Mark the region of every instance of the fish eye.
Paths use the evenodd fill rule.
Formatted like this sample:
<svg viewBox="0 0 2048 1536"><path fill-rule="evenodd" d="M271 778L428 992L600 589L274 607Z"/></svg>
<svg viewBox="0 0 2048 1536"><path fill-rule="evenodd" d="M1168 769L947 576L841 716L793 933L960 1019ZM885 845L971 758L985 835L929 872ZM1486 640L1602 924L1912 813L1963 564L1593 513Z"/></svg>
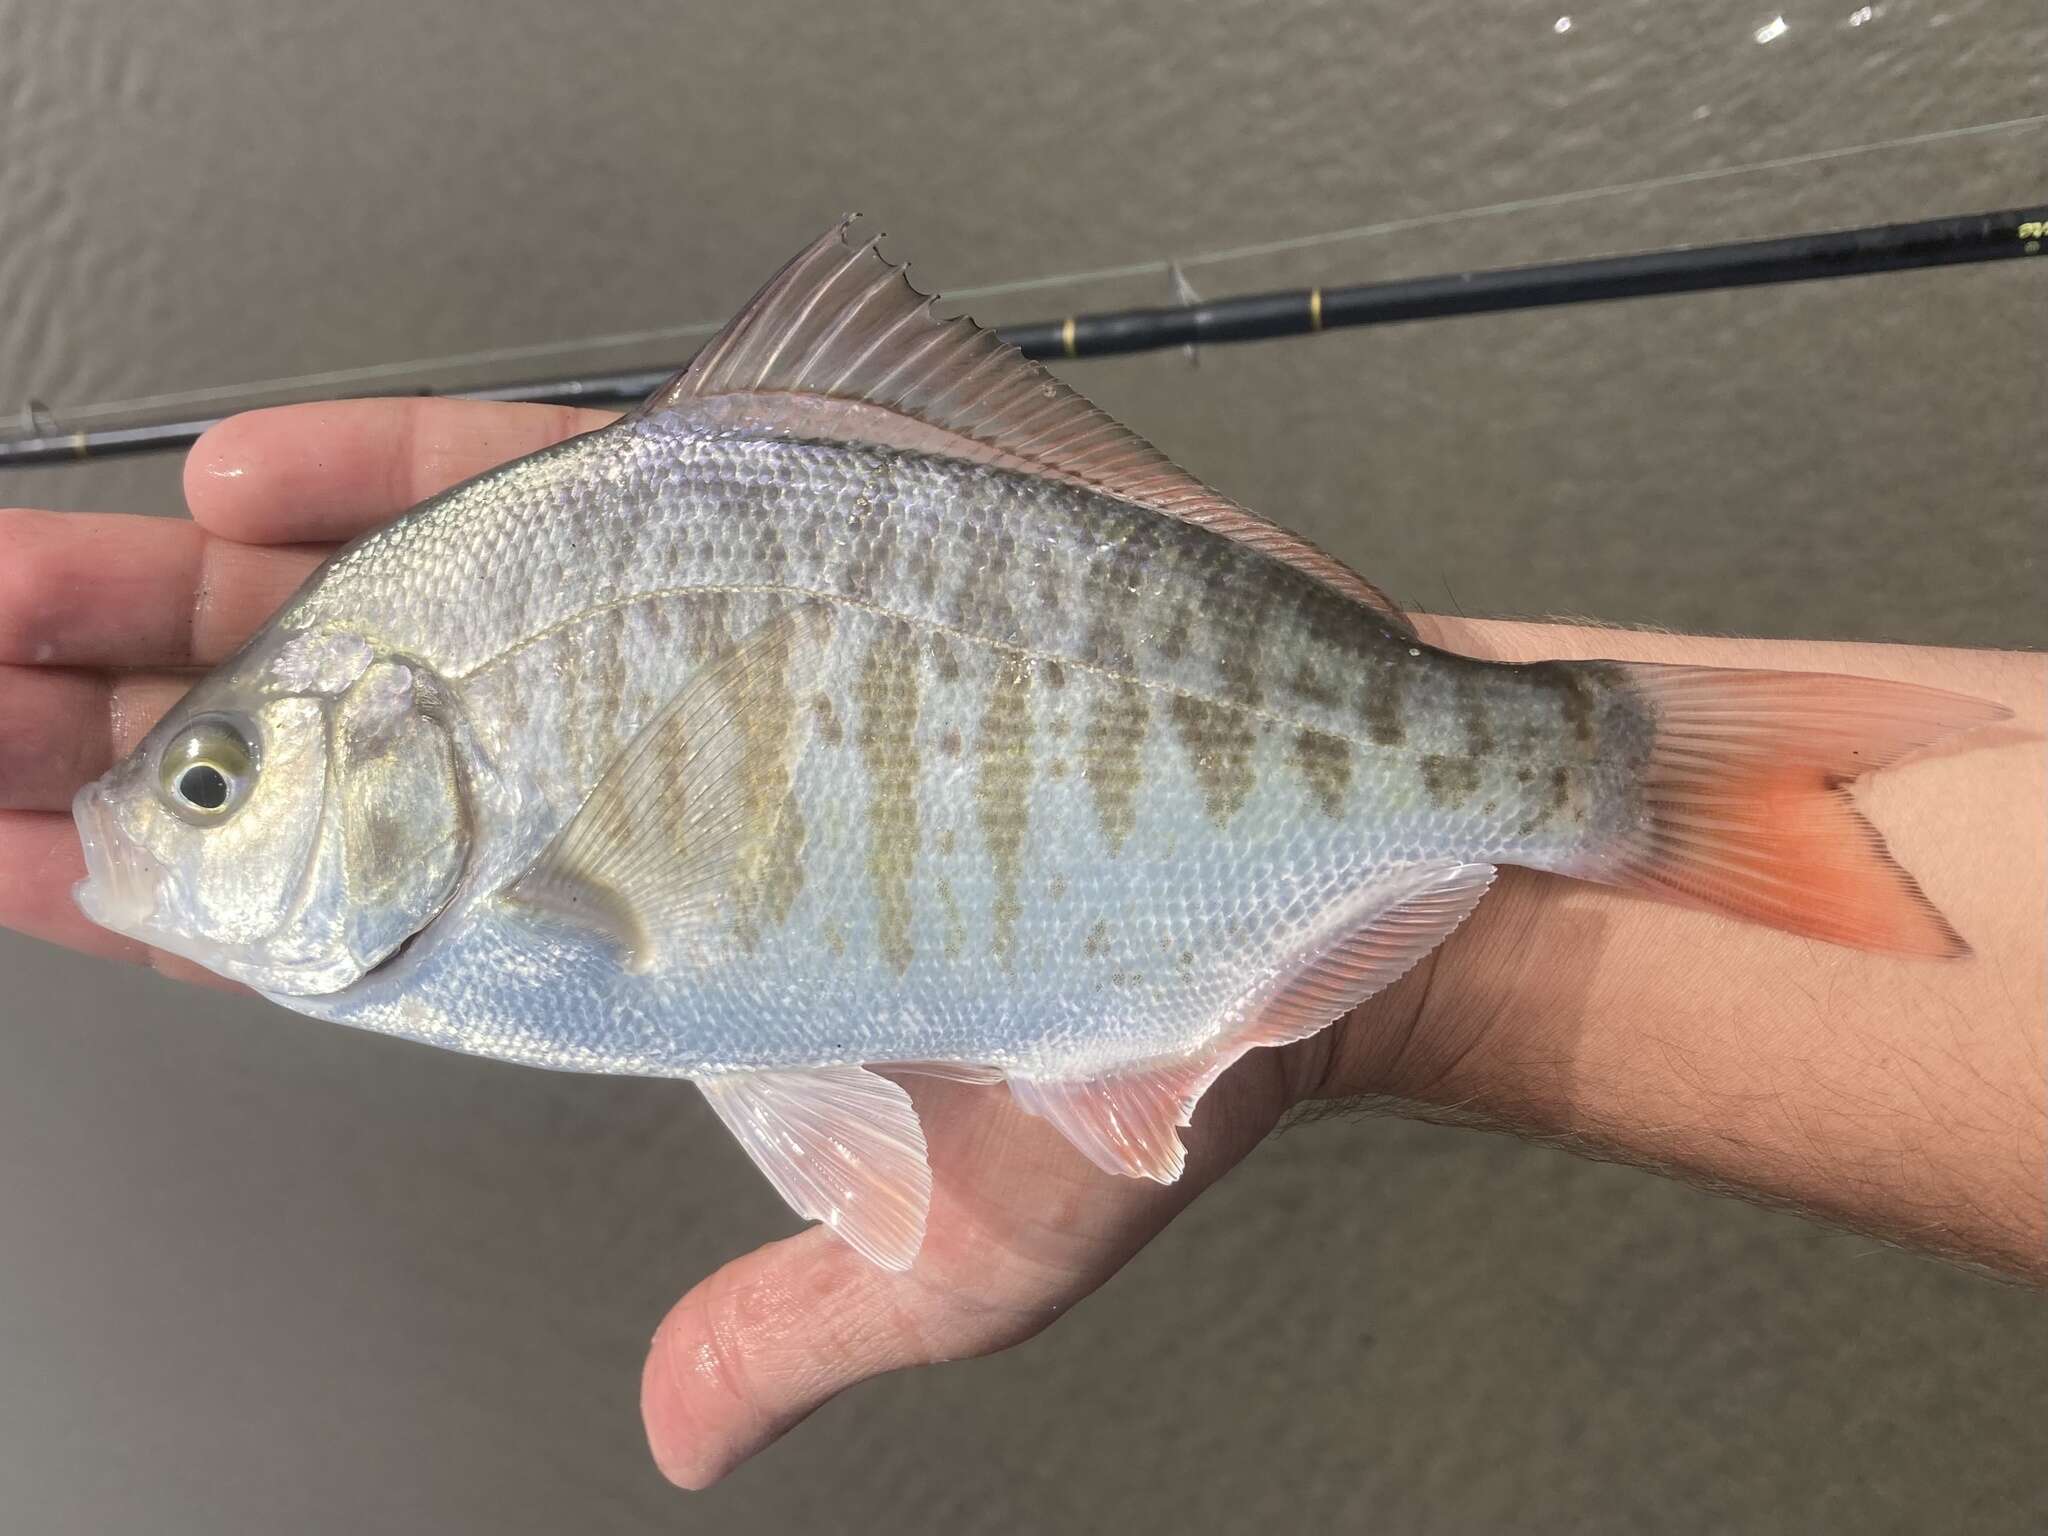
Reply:
<svg viewBox="0 0 2048 1536"><path fill-rule="evenodd" d="M186 819L204 823L221 820L238 808L253 785L256 772L256 757L247 737L233 722L221 717L206 717L193 721L172 737L159 762L159 785L168 805Z"/></svg>

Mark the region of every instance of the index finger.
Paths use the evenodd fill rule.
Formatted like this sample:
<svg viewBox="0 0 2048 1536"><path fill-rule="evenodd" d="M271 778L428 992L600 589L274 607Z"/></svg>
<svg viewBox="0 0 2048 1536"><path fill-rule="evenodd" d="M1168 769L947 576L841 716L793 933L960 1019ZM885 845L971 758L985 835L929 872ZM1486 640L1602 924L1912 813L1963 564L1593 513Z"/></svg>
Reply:
<svg viewBox="0 0 2048 1536"><path fill-rule="evenodd" d="M194 519L215 534L245 544L342 542L385 523L422 500L486 470L610 422L614 414L568 407L414 397L319 402L262 409L231 417L200 436L185 462L184 489Z"/></svg>

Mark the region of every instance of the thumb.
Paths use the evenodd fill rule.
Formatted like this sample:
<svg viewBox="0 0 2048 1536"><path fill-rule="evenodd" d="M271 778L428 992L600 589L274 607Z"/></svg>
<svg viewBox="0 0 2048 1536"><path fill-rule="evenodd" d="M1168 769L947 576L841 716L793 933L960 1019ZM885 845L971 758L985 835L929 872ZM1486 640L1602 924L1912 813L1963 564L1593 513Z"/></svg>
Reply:
<svg viewBox="0 0 2048 1536"><path fill-rule="evenodd" d="M666 1478L685 1488L705 1488L842 1391L866 1379L905 1367L991 1351L1036 1331L1037 1325L1008 1314L966 1310L914 1276L876 1269L824 1227L815 1227L729 1263L684 1296L659 1325L643 1370L640 1405L651 1453Z"/></svg>

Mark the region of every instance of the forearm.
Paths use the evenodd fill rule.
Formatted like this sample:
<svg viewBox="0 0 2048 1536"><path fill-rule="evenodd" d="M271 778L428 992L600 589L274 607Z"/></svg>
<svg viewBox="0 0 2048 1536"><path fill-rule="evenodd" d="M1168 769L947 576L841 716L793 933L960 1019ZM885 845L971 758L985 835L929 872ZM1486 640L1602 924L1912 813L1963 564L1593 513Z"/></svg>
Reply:
<svg viewBox="0 0 2048 1536"><path fill-rule="evenodd" d="M1848 950L1609 889L1514 871L1423 972L1342 1032L1327 1083L1330 1095L1383 1094L1426 1116L1472 1120L1678 1174L2036 1281L2048 1281L2048 963L2048 854L2048 756L2042 747L2048 658L1885 645L1720 639L1439 618L1428 622L1431 639L1500 660L1587 656L1852 673L1911 681L2006 703L2014 720L1933 750L1865 781L1856 793L1898 857L1976 951L1963 961L1903 959Z"/></svg>

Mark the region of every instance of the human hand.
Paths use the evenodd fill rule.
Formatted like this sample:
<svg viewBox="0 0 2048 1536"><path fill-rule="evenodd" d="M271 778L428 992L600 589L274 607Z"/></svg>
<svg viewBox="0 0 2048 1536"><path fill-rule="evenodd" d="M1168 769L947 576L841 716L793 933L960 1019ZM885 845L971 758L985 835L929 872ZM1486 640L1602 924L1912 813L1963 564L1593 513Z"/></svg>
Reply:
<svg viewBox="0 0 2048 1536"><path fill-rule="evenodd" d="M68 808L73 793L127 753L203 669L229 655L340 542L379 525L447 485L609 419L596 412L436 400L387 400L286 407L243 415L206 434L187 461L186 490L194 520L16 511L0 512L0 924L74 949L149 964L168 975L226 986L212 972L91 925L70 899L84 868ZM820 1227L731 1262L687 1294L659 1326L643 1373L642 1404L653 1453L667 1476L691 1487L708 1483L850 1384L891 1369L994 1351L1035 1333L1111 1275L1193 1198L1251 1149L1292 1105L1322 1088L1332 1054L1327 1036L1251 1055L1202 1100L1184 1177L1171 1187L1103 1174L999 1089L911 1078L935 1174L924 1250L908 1274L878 1271ZM1417 987L1405 984L1372 1004L1381 1020L1397 1019Z"/></svg>

